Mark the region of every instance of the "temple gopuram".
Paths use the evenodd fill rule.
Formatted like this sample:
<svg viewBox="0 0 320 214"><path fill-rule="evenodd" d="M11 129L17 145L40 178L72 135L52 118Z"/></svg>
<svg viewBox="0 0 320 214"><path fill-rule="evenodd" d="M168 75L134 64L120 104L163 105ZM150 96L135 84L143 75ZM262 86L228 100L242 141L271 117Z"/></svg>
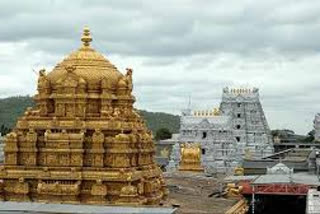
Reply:
<svg viewBox="0 0 320 214"><path fill-rule="evenodd" d="M144 121L133 107L135 100L132 94L132 70L128 68L125 76L101 54L97 52L90 46L91 38L89 29L85 28L81 40L83 44L80 48L69 55L50 72L46 74L45 70L40 70L37 88L38 92L34 98L37 106L28 109L18 120L14 130L6 136L4 149L5 157L4 165L0 166L0 177L2 181L0 191L0 200L11 201L30 201L58 203L91 204L140 205L158 204L167 194L167 189L161 171L154 161L155 148L152 139L152 134L146 127Z"/></svg>

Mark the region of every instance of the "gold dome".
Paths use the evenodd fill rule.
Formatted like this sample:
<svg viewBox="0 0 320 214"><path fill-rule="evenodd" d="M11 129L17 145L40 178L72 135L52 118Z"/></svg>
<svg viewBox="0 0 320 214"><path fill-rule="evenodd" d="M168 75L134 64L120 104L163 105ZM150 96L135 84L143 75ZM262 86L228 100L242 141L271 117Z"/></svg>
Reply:
<svg viewBox="0 0 320 214"><path fill-rule="evenodd" d="M117 87L118 81L123 75L119 72L115 66L100 53L94 50L90 45L90 43L92 40L89 29L85 27L81 40L84 44L79 49L73 52L68 56L61 62L57 64L53 70L47 75L48 79L53 87L58 83L57 81L67 73L68 67L72 67L75 68L70 71L83 79L88 83L88 88L93 88L97 87L102 79L107 79L112 88Z"/></svg>

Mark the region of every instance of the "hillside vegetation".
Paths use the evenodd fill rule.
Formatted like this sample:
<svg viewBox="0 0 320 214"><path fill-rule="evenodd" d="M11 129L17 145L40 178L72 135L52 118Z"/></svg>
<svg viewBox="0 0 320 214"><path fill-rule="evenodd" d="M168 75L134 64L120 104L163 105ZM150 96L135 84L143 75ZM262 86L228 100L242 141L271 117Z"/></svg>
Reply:
<svg viewBox="0 0 320 214"><path fill-rule="evenodd" d="M140 112L143 117L146 121L148 128L152 130L154 135L155 135L156 131L162 128L167 128L172 133L178 133L179 131L180 122L180 118L178 115L174 115L166 113L158 112L150 112L142 110L140 110Z"/></svg>
<svg viewBox="0 0 320 214"><path fill-rule="evenodd" d="M34 105L34 102L31 96L18 96L16 97L12 97L1 99L0 100L0 124L8 128L12 128L16 122L17 118L20 116L22 116L27 107L30 107Z"/></svg>

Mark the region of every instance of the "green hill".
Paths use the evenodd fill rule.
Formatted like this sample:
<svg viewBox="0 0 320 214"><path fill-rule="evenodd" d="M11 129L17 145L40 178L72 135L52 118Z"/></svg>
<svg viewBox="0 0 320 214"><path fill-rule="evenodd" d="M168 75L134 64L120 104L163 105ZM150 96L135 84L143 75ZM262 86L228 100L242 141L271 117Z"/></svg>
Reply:
<svg viewBox="0 0 320 214"><path fill-rule="evenodd" d="M169 129L171 133L175 133L179 132L180 121L180 117L179 116L166 113L158 112L150 112L142 110L140 110L141 115L142 115L145 120L148 127L148 128L152 130L154 135L155 135L156 131L161 128L167 128Z"/></svg>
<svg viewBox="0 0 320 214"><path fill-rule="evenodd" d="M26 108L34 105L32 97L28 96L18 96L16 97L11 97L0 99L0 132L4 133L6 132L5 128L11 128L15 125L17 118L23 114ZM168 128L172 133L178 132L179 128L179 116L174 115L165 113L156 112L149 112L144 110L140 110L141 114L146 121L148 128L152 130L154 135L158 129L163 128Z"/></svg>
<svg viewBox="0 0 320 214"><path fill-rule="evenodd" d="M15 124L18 117L23 115L24 112L26 108L34 105L34 103L32 97L28 96L19 96L15 97L11 97L2 99L0 99L0 125L3 127L4 126L8 128L12 128ZM4 132L1 130L0 130L0 131Z"/></svg>

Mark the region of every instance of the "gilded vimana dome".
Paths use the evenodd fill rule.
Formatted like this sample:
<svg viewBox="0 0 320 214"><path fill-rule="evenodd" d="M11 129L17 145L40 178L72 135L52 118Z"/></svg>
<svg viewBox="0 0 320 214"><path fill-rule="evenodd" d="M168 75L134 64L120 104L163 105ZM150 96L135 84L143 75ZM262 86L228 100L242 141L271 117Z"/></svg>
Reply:
<svg viewBox="0 0 320 214"><path fill-rule="evenodd" d="M37 88L38 92L34 97L37 106L28 109L18 120L14 129L5 138L5 163L0 168L0 177L3 181L0 188L0 200L11 201L27 201L94 204L116 204L139 205L158 204L168 193L161 171L154 161L155 150L152 138L152 134L146 127L144 121L133 107L135 99L132 93L132 69L127 69L125 76L101 54L94 50L90 44L92 40L89 29L85 27L81 40L83 45L56 65L52 71L47 74L44 69L40 70Z"/></svg>

